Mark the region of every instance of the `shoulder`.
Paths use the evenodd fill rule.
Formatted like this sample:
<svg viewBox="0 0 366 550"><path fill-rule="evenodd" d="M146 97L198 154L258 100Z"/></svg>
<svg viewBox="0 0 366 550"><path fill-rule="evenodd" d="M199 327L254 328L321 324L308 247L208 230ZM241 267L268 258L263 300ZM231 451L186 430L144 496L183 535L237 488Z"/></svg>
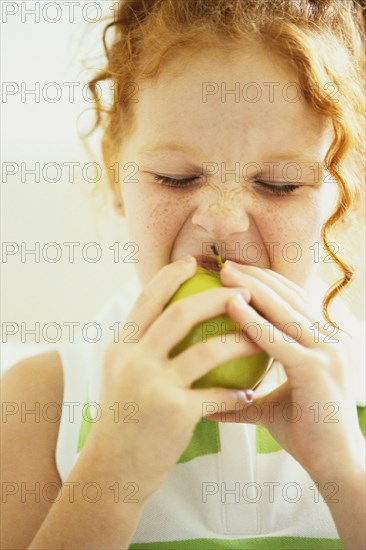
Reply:
<svg viewBox="0 0 366 550"><path fill-rule="evenodd" d="M61 359L57 351L52 351L23 359L11 367L2 375L1 392L2 409L4 414L3 419L3 431L11 433L13 439L18 437L24 440L29 439L29 443L36 438L38 444L45 448L55 449L60 422L63 398L63 373Z"/></svg>
<svg viewBox="0 0 366 550"><path fill-rule="evenodd" d="M27 548L48 513L52 502L44 496L44 489L49 485L61 487L61 482L55 462L55 452L60 422L63 396L63 383L62 364L57 350L21 360L3 373L1 386L2 418L1 458L3 479L10 480L7 484L8 492L1 504L3 524L3 540L6 547L17 548ZM34 495L30 496L26 491L32 487Z"/></svg>
<svg viewBox="0 0 366 550"><path fill-rule="evenodd" d="M23 359L19 361L4 372L2 376L2 398L10 397L15 394L19 396L26 396L30 399L35 398L39 400L51 400L61 404L63 395L63 381L62 364L60 356L57 351L49 351L49 352Z"/></svg>

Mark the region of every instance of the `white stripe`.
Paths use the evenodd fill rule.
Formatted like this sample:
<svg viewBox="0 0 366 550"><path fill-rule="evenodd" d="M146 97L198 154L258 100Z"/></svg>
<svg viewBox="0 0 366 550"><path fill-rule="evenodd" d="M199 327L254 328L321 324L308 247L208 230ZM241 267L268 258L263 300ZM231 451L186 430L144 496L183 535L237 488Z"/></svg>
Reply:
<svg viewBox="0 0 366 550"><path fill-rule="evenodd" d="M83 349L80 344L72 346L65 344L57 347L63 366L64 388L62 412L56 450L56 464L62 483L66 480L75 462L78 439L82 416L82 410L84 405L86 385L85 360Z"/></svg>

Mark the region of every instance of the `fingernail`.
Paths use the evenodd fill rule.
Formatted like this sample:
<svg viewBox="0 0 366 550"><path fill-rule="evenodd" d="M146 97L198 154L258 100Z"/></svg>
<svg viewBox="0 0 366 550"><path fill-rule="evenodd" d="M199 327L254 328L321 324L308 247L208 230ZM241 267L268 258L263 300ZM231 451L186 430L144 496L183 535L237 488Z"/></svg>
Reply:
<svg viewBox="0 0 366 550"><path fill-rule="evenodd" d="M229 260L227 260L226 262L225 260L224 267L227 269L235 271L241 271L240 266L233 262Z"/></svg>
<svg viewBox="0 0 366 550"><path fill-rule="evenodd" d="M245 287L242 288L238 289L237 293L238 292L240 296L244 297L245 301L248 302L250 301L251 297L250 290Z"/></svg>
<svg viewBox="0 0 366 550"><path fill-rule="evenodd" d="M246 390L244 391L247 401L248 399L248 403L249 402L253 401L253 397L254 393L252 390Z"/></svg>
<svg viewBox="0 0 366 550"><path fill-rule="evenodd" d="M188 255L179 260L180 262L185 263L190 263L194 260L196 259L191 255Z"/></svg>
<svg viewBox="0 0 366 550"><path fill-rule="evenodd" d="M235 294L234 299L235 304L238 308L243 310L247 308L247 303L244 298L246 289L242 289L242 293L238 292Z"/></svg>
<svg viewBox="0 0 366 550"><path fill-rule="evenodd" d="M253 393L255 393L251 390L240 390L239 394L245 399L245 401L249 403L252 402L253 398Z"/></svg>

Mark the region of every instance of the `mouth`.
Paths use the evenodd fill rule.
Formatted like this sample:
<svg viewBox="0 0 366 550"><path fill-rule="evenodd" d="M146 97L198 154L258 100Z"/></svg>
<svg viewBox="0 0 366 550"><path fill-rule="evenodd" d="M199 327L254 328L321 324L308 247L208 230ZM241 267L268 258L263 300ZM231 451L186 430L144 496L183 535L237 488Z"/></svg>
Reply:
<svg viewBox="0 0 366 550"><path fill-rule="evenodd" d="M197 265L204 268L209 271L217 273L220 271L220 268L216 260L217 259L204 259L196 257L197 263Z"/></svg>
<svg viewBox="0 0 366 550"><path fill-rule="evenodd" d="M206 257L202 256L195 256L197 263L197 265L204 268L208 270L216 273L220 271L220 267L217 262L216 258L207 256ZM231 258L222 256L222 261L224 264L226 260L230 260L243 265L248 265L244 263L246 262L241 262L236 259L235 260L231 260Z"/></svg>

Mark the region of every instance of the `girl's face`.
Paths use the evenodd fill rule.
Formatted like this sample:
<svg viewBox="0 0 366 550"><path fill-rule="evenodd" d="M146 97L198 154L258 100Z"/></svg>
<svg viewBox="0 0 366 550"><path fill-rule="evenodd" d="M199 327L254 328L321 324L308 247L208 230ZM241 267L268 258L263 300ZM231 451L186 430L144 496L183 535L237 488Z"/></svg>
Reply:
<svg viewBox="0 0 366 550"><path fill-rule="evenodd" d="M120 157L121 187L130 240L138 245L136 269L143 287L163 266L188 254L194 255L202 266L212 255L209 245L215 242L223 258L274 270L304 287L316 269L321 226L336 205L336 184L323 169L324 158L332 139L331 122L314 112L301 95L299 81L283 64L259 51L230 54L212 50L190 59L182 55L166 66L158 79L140 86L136 111L136 126ZM190 183L180 184L165 178L181 179L194 178ZM166 177L158 182L156 175Z"/></svg>

